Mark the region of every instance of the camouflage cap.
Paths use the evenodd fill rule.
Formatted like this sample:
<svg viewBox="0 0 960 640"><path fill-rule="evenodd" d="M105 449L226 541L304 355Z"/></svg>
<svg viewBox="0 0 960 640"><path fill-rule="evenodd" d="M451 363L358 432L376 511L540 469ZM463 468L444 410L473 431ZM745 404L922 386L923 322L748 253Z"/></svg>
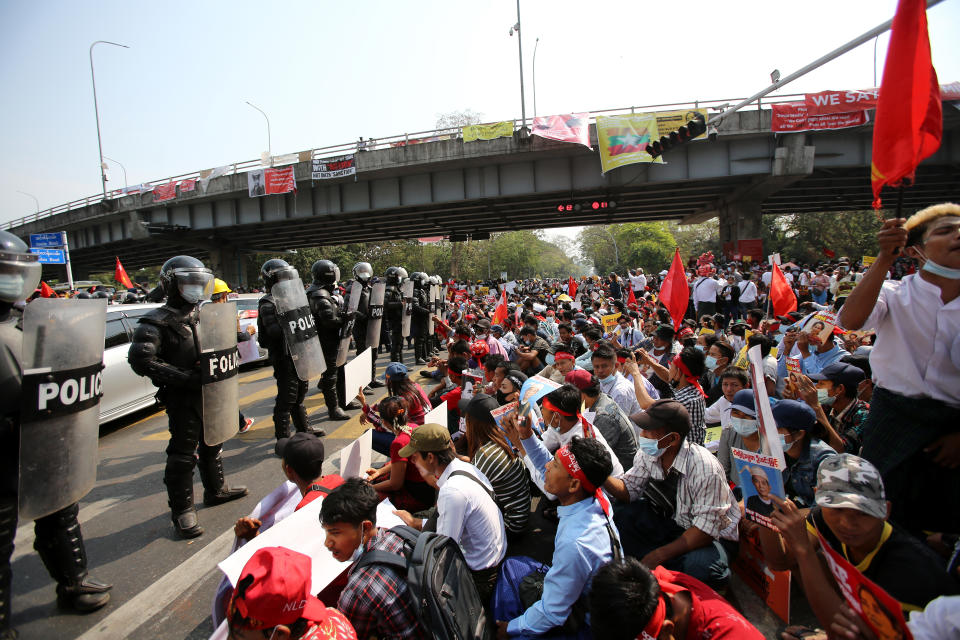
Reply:
<svg viewBox="0 0 960 640"><path fill-rule="evenodd" d="M881 519L887 519L887 506L883 482L879 472L869 461L852 454L844 453L829 458L821 463L817 473L818 477L816 496L816 503L823 508L851 508Z"/></svg>

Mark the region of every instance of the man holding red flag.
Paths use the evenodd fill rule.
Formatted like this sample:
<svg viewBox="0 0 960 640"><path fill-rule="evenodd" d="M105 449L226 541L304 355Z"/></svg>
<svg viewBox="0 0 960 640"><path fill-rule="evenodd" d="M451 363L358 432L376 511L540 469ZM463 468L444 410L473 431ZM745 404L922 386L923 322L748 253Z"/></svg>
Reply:
<svg viewBox="0 0 960 640"><path fill-rule="evenodd" d="M130 279L120 261L118 256L115 256L116 260L114 280L119 283L129 290L135 289L135 286Z"/></svg>
<svg viewBox="0 0 960 640"><path fill-rule="evenodd" d="M575 281L571 275L568 282L568 294L571 298L575 300L577 291L577 285Z"/></svg>
<svg viewBox="0 0 960 640"><path fill-rule="evenodd" d="M507 318L508 310L506 288L501 293L500 301L495 309L494 314L491 320L492 324L501 324Z"/></svg>
<svg viewBox="0 0 960 640"><path fill-rule="evenodd" d="M670 268L661 286L660 293L660 301L668 311L673 322L674 329L678 331L690 300L690 291L683 262L680 256L679 248L677 248Z"/></svg>

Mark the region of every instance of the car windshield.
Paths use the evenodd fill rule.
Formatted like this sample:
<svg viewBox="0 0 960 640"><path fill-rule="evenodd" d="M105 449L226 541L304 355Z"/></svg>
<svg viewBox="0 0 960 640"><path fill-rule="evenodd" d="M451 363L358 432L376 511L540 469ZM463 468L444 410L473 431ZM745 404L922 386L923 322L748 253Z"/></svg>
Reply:
<svg viewBox="0 0 960 640"><path fill-rule="evenodd" d="M248 310L252 310L257 309L258 305L258 299L236 299L238 311Z"/></svg>

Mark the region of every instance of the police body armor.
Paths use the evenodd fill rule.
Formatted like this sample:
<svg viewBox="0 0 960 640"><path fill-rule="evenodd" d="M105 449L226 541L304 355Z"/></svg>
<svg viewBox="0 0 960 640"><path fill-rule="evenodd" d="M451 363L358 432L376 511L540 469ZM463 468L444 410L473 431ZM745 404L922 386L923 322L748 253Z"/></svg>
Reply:
<svg viewBox="0 0 960 640"><path fill-rule="evenodd" d="M381 331L381 326L383 321L384 311L384 302L386 286L385 282L377 281L372 284L370 291L369 301L367 313L367 323L366 346L373 348L374 358L380 345Z"/></svg>
<svg viewBox="0 0 960 640"><path fill-rule="evenodd" d="M76 300L38 298L27 305L23 318L21 363L23 374L20 417L20 455L19 512L23 519L35 520L73 504L89 492L95 484L99 433L99 407L102 390L103 351L105 330L106 301L102 299Z"/></svg>
<svg viewBox="0 0 960 640"><path fill-rule="evenodd" d="M435 330L433 316L436 312L437 292L438 286L431 284L426 285L427 303L425 306L429 309L429 313L427 317L427 335L432 336Z"/></svg>
<svg viewBox="0 0 960 640"><path fill-rule="evenodd" d="M411 322L413 311L414 284L412 280L408 279L402 283L401 289L401 293L403 300L403 305L402 328L401 332L403 338L411 336Z"/></svg>
<svg viewBox="0 0 960 640"><path fill-rule="evenodd" d="M354 317L359 306L363 291L363 285L358 281L353 281L349 290L349 297L346 303L346 311L345 318L340 333L340 342L337 354L336 366L342 366L346 363L349 353L349 347L352 336L354 323Z"/></svg>
<svg viewBox="0 0 960 640"><path fill-rule="evenodd" d="M238 375L239 359L236 324L237 307L235 302L220 303L205 303L200 307L197 334L202 392L203 439L208 446L215 446L223 443L237 433L237 413L239 409L239 379Z"/></svg>
<svg viewBox="0 0 960 640"><path fill-rule="evenodd" d="M326 367L324 356L318 336L316 322L309 305L302 280L297 278L278 281L272 286L270 291L277 313L277 319L283 333L284 343L294 365L297 375L301 380L308 381L321 375Z"/></svg>

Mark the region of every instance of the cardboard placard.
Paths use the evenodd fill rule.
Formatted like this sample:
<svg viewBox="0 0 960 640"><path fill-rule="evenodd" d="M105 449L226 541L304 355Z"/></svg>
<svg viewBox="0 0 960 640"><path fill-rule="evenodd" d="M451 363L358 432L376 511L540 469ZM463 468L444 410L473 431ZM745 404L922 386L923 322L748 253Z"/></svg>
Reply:
<svg viewBox="0 0 960 640"><path fill-rule="evenodd" d="M370 467L372 454L372 430L368 430L349 445L340 450L340 475L345 479L352 477L367 478L366 471Z"/></svg>
<svg viewBox="0 0 960 640"><path fill-rule="evenodd" d="M346 397L344 400L348 402L364 387L372 381L372 348L368 347L367 349L345 364L344 367L345 393Z"/></svg>
<svg viewBox="0 0 960 640"><path fill-rule="evenodd" d="M731 448L734 465L742 491L746 517L750 520L778 532L777 527L772 523L770 516L777 507L770 496L776 496L782 499L786 499L781 472L777 459L737 448Z"/></svg>
<svg viewBox="0 0 960 640"><path fill-rule="evenodd" d="M446 400L425 415L423 424L437 424L441 425L445 428L448 428L448 410Z"/></svg>
<svg viewBox="0 0 960 640"><path fill-rule="evenodd" d="M790 604L790 593L791 571L773 571L767 565L764 558L758 534L755 530L748 535L741 535L738 555L732 567L737 574L766 604L785 623L789 624Z"/></svg>

